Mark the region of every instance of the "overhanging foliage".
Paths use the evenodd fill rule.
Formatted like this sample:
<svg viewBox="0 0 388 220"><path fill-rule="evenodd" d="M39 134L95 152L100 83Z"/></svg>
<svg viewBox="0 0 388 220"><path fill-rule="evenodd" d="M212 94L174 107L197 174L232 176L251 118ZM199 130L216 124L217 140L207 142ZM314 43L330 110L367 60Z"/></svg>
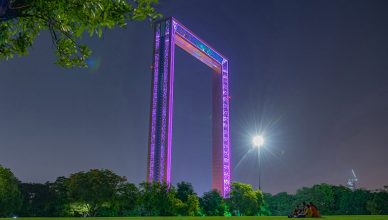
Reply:
<svg viewBox="0 0 388 220"><path fill-rule="evenodd" d="M92 52L88 46L79 42L84 33L88 33L90 37L95 35L102 37L104 30L113 28L117 26L122 28L126 26L128 21L142 21L147 19L154 20L162 16L153 7L159 0L49 0L0 0L0 59L7 60L12 58L17 55L23 56L28 54L28 49L32 47L34 41L41 31L48 30L51 35L52 42L55 47L55 51L57 58L56 63L64 67L87 67L86 61Z"/></svg>

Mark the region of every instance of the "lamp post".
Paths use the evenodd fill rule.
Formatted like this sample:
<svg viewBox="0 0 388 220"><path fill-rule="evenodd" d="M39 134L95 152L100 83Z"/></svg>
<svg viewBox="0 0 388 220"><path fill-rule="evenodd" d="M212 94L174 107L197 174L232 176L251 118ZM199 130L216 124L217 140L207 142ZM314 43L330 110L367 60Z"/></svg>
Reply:
<svg viewBox="0 0 388 220"><path fill-rule="evenodd" d="M258 149L259 159L259 188L261 191L261 148L262 148L264 144L264 140L263 136L259 135L255 135L257 136L253 137L252 144L253 142L253 147L257 148Z"/></svg>

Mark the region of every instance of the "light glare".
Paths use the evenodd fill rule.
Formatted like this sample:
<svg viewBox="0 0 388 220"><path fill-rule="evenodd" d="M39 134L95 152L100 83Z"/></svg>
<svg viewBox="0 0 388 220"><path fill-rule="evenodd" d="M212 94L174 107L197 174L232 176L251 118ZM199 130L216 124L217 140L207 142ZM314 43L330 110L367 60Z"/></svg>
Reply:
<svg viewBox="0 0 388 220"><path fill-rule="evenodd" d="M253 145L256 147L262 147L264 143L264 138L260 135L258 135L254 137L253 140Z"/></svg>

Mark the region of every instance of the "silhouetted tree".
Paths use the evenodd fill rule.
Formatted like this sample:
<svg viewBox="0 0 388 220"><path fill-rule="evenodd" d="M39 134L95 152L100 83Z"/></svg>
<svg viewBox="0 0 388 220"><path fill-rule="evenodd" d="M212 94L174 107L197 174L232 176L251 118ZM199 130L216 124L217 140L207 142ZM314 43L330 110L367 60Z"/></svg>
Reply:
<svg viewBox="0 0 388 220"><path fill-rule="evenodd" d="M109 170L103 170L93 169L87 172L79 172L71 175L65 182L68 192L69 199L73 203L71 208L77 212L80 212L84 215L91 216L95 216L97 212L107 208L112 208L114 204L113 202L117 198L117 194L118 190L122 188L126 183L126 179L117 175Z"/></svg>
<svg viewBox="0 0 388 220"><path fill-rule="evenodd" d="M265 193L264 195L264 199L268 206L271 211L272 214L276 216L285 216L289 214L295 207L296 204L294 196L289 194L285 192L282 192L272 196L271 194Z"/></svg>
<svg viewBox="0 0 388 220"><path fill-rule="evenodd" d="M182 182L177 183L177 198L181 200L182 202L186 202L189 196L191 195L195 195L195 193L193 187L190 183L182 181Z"/></svg>
<svg viewBox="0 0 388 220"><path fill-rule="evenodd" d="M56 212L55 201L55 196L54 192L50 188L50 183L43 184L37 183L21 183L20 187L23 199L23 203L19 215L21 216L36 217L40 217L55 216Z"/></svg>
<svg viewBox="0 0 388 220"><path fill-rule="evenodd" d="M11 171L10 169L5 168L0 165L0 217L8 217L15 213L21 207L22 201L21 193L19 187L19 182L18 180Z"/></svg>
<svg viewBox="0 0 388 220"><path fill-rule="evenodd" d="M224 199L219 193L217 190L213 190L209 192L205 192L201 198L200 199L200 204L201 210L204 215L211 216L224 216L226 210L226 206L224 200Z"/></svg>
<svg viewBox="0 0 388 220"><path fill-rule="evenodd" d="M387 215L388 213L388 193L383 191L379 191L381 192L375 192L371 197L371 199L367 201L366 205L366 209L373 215Z"/></svg>
<svg viewBox="0 0 388 220"><path fill-rule="evenodd" d="M177 195L176 189L174 186L163 183L156 182L148 183L145 182L140 184L140 191L141 199L140 206L141 214L147 216L171 216L176 215L183 206L183 202L176 198L176 193Z"/></svg>
<svg viewBox="0 0 388 220"><path fill-rule="evenodd" d="M321 213L322 214L333 214L334 207L335 201L333 190L331 185L325 184L318 184L311 187L312 188L304 187L301 189L297 190L295 197L298 204L300 204L303 202L312 202L317 206Z"/></svg>
<svg viewBox="0 0 388 220"><path fill-rule="evenodd" d="M191 183L185 182L179 182L181 183L177 183L177 197L183 204L183 206L179 212L180 215L187 216L195 216L199 214L199 208L200 210L199 203L199 199L197 195L194 191L193 187Z"/></svg>
<svg viewBox="0 0 388 220"><path fill-rule="evenodd" d="M68 189L66 185L67 179L66 177L61 176L56 179L54 183L49 183L49 187L51 192L54 196L54 201L52 201L53 211L53 215L51 216L70 216L69 208L70 201L69 196Z"/></svg>
<svg viewBox="0 0 388 220"><path fill-rule="evenodd" d="M230 197L227 201L227 203L233 215L239 215L243 216L246 215L250 216L258 214L263 201L262 193L253 189L252 185L237 182L233 182L231 186Z"/></svg>
<svg viewBox="0 0 388 220"><path fill-rule="evenodd" d="M115 207L120 215L123 216L133 216L140 215L140 205L141 197L139 189L137 188L135 184L129 183L125 183L122 187L118 189L118 194L115 203Z"/></svg>
<svg viewBox="0 0 388 220"><path fill-rule="evenodd" d="M185 216L205 215L209 216L240 215L254 215L261 214L286 215L290 213L297 204L312 202L318 206L322 214L352 215L383 214L388 214L388 193L383 189L372 192L364 189L351 190L347 187L324 184L320 184L300 189L293 195L284 192L273 195L267 193L263 194L260 190L254 190L251 185L235 182L232 186L229 199L225 199L215 190L206 193L199 199L191 184L186 182L177 183L177 189L173 185L157 182L140 184L139 189L135 184L129 183L125 179L108 170L93 170L71 174L68 178L64 177L58 177L55 182L42 184L34 183L20 183L10 170L0 166L0 216L7 217L14 215L37 217L42 216L174 216L180 215Z"/></svg>

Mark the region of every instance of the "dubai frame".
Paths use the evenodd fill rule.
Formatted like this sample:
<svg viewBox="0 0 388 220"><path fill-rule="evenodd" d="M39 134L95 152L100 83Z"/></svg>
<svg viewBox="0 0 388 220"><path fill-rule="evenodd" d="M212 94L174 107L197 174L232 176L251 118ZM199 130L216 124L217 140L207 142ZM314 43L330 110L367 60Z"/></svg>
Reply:
<svg viewBox="0 0 388 220"><path fill-rule="evenodd" d="M214 70L212 77L212 188L218 190L224 197L228 197L230 191L231 169L231 153L229 115L229 87L228 60L222 55L207 44L180 23L175 18L168 18L155 23L153 68L149 138L148 155L147 182L157 181L170 183L171 173L171 152L172 142L173 108L174 60L175 44L195 57Z"/></svg>

